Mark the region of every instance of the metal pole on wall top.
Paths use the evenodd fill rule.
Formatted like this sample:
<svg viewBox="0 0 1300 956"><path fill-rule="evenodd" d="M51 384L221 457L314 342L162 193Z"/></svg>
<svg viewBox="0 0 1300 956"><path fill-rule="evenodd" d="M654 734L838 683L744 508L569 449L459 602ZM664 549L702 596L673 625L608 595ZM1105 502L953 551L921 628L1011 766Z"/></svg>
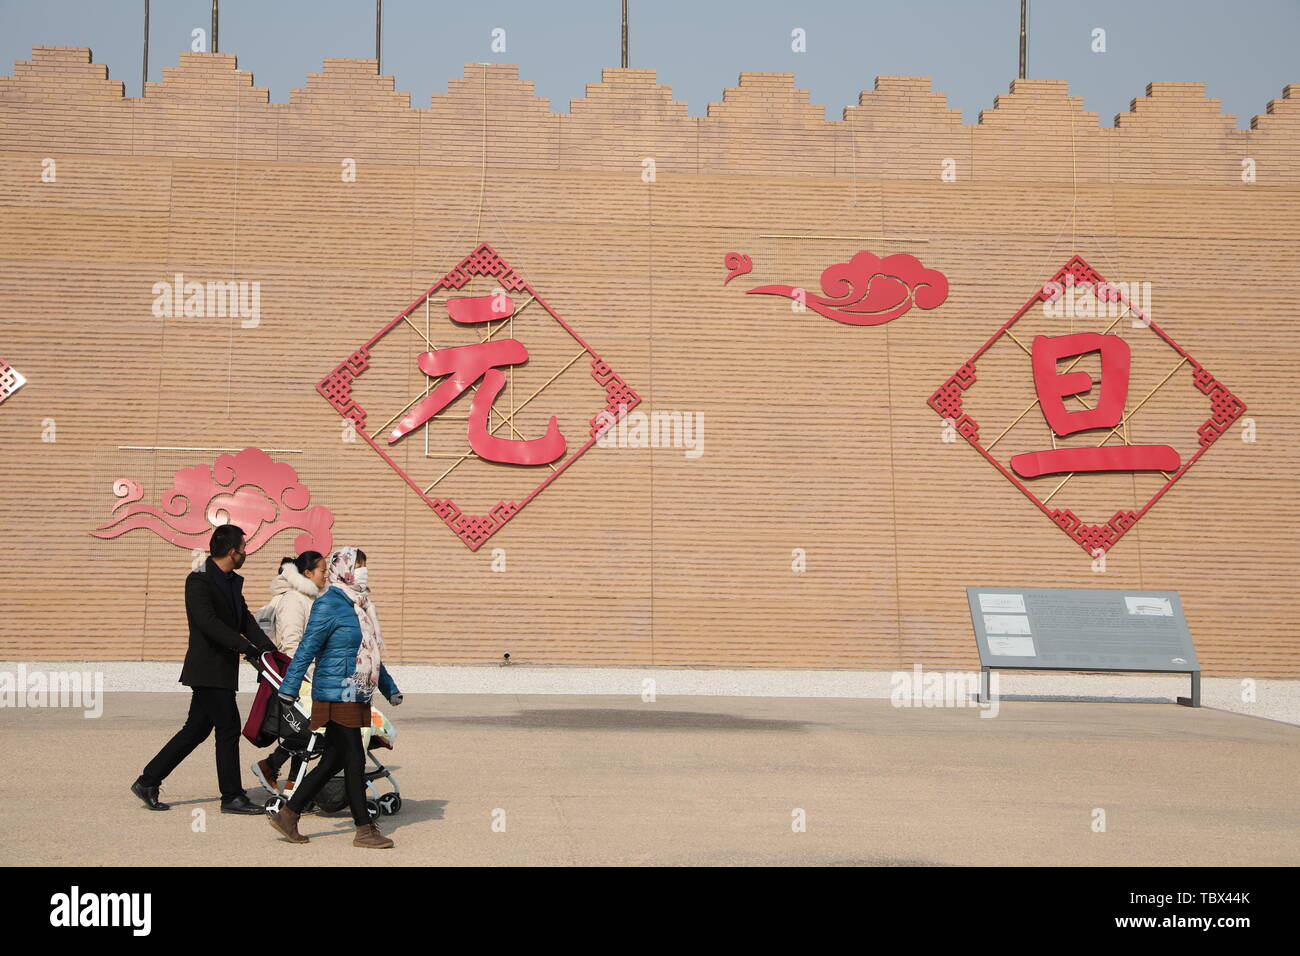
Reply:
<svg viewBox="0 0 1300 956"><path fill-rule="evenodd" d="M1027 41L1027 6L1028 0L1020 0L1020 26L1019 49L1019 78L1024 79L1026 75Z"/></svg>
<svg viewBox="0 0 1300 956"><path fill-rule="evenodd" d="M211 52L215 53L219 52L218 32L219 14L218 6L219 0L212 0L211 23Z"/></svg>
<svg viewBox="0 0 1300 956"><path fill-rule="evenodd" d="M621 67L628 68L628 0L622 0L621 50Z"/></svg>
<svg viewBox="0 0 1300 956"><path fill-rule="evenodd" d="M145 96L148 73L149 41L149 26L150 0L144 0L144 18L143 41L142 72L142 77L141 96Z"/></svg>
<svg viewBox="0 0 1300 956"><path fill-rule="evenodd" d="M382 73L381 62L381 41L382 19L382 0L376 0L375 46L375 56L377 67L377 73Z"/></svg>

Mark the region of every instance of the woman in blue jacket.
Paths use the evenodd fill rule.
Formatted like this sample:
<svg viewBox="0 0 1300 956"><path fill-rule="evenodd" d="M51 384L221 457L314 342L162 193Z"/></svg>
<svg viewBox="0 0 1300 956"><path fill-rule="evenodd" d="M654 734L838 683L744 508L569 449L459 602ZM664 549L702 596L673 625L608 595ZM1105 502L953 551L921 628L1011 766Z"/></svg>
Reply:
<svg viewBox="0 0 1300 956"><path fill-rule="evenodd" d="M383 645L377 618L371 606L364 568L364 554L348 546L331 554L327 571L328 589L314 601L304 635L285 674L279 693L286 702L296 701L303 676L313 661L311 731L325 727L325 748L317 766L276 814L270 816L271 825L293 843L306 843L309 839L298 832L297 824L303 810L325 784L341 768L356 830L354 847L391 848L394 841L380 833L371 820L365 802L365 756L360 730L371 723L370 702L376 688L395 707L403 697L382 662Z"/></svg>

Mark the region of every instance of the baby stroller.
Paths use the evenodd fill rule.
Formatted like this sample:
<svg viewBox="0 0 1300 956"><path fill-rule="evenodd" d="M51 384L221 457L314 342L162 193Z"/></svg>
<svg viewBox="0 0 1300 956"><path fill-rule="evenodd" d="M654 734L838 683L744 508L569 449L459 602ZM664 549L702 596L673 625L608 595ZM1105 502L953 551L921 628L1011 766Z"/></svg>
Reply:
<svg viewBox="0 0 1300 956"><path fill-rule="evenodd" d="M268 651L252 661L259 674L259 688L243 734L254 746L264 748L281 741L292 757L300 758L298 771L293 780L293 788L300 787L311 762L320 757L324 746L323 730L309 732L310 713L301 700L289 705L277 695L291 658L277 651ZM368 759L375 765L365 773L368 809L371 819L400 812L402 801L397 780L374 753L377 748L392 749L396 732L385 716L376 708L371 707L371 727L361 729ZM331 813L344 809L348 803L343 774L340 773L325 783L305 812L316 809ZM277 781L277 791L263 804L267 815L276 814L290 796ZM381 780L386 781L387 792L381 792L376 783Z"/></svg>

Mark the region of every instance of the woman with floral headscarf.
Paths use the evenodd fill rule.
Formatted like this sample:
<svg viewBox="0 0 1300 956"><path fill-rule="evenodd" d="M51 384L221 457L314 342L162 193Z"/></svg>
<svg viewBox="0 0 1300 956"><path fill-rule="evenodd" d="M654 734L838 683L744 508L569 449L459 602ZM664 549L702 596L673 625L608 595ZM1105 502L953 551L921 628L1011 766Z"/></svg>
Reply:
<svg viewBox="0 0 1300 956"><path fill-rule="evenodd" d="M394 842L380 832L371 821L365 802L365 756L360 729L370 725L370 701L376 689L395 707L403 697L382 662L383 644L376 616L371 608L365 574L358 576L358 550L347 546L330 555L327 572L328 588L313 604L306 630L284 677L279 693L286 702L296 701L304 673L314 661L310 730L325 728L325 749L316 768L306 777L291 799L269 818L272 826L293 843L309 842L296 828L300 815L322 786L343 767L345 788L356 829L354 847L391 848Z"/></svg>

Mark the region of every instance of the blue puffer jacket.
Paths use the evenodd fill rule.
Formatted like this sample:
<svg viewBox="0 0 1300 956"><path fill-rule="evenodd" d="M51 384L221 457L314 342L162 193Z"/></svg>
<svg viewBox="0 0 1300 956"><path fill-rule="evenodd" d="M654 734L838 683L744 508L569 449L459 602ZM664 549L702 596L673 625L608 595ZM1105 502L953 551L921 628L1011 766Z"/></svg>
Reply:
<svg viewBox="0 0 1300 956"><path fill-rule="evenodd" d="M352 602L340 588L332 586L313 602L305 632L284 677L279 693L297 698L302 680L308 667L315 661L316 665L312 681L312 699L316 701L340 702L346 700L361 700L349 686L349 680L357 669L357 654L362 638L360 624ZM381 661L378 689L390 701L399 690Z"/></svg>

